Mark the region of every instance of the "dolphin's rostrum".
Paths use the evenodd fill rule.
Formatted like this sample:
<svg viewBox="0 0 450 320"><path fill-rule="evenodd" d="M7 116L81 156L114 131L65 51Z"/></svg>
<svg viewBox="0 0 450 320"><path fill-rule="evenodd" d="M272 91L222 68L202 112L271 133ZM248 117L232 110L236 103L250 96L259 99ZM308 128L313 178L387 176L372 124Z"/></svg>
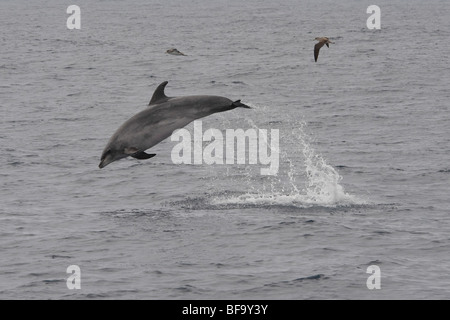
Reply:
<svg viewBox="0 0 450 320"><path fill-rule="evenodd" d="M114 161L130 156L139 159L148 159L153 157L157 154L148 154L144 151L151 148L171 135L174 130L185 126L194 120L219 112L230 110L238 107L251 108L238 100L234 102L227 98L219 96L203 95L176 97L167 97L164 92L165 86L169 83L165 81L158 86L151 99L148 108L138 113L125 122L111 137L102 154L99 167L102 168Z"/></svg>

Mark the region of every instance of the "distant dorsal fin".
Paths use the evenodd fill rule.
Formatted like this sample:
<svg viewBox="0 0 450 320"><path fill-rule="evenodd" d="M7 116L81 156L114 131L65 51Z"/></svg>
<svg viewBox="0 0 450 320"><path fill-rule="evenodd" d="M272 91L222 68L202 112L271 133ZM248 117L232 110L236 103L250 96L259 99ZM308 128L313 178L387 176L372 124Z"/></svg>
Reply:
<svg viewBox="0 0 450 320"><path fill-rule="evenodd" d="M162 100L164 100L168 98L165 94L164 91L165 87L168 83L168 81L164 81L158 86L153 95L149 103L149 105L157 103Z"/></svg>

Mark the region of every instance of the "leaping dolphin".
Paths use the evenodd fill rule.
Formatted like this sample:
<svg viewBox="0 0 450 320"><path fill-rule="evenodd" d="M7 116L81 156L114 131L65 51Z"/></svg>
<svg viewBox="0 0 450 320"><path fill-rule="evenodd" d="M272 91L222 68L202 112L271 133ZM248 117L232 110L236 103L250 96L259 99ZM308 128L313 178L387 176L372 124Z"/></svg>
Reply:
<svg viewBox="0 0 450 320"><path fill-rule="evenodd" d="M157 154L146 154L145 150L151 148L171 135L174 130L185 126L194 120L216 113L234 109L238 107L247 108L251 108L238 100L234 102L227 98L219 96L204 95L200 95L177 97L167 97L163 91L168 83L167 80L158 86L150 100L148 108L138 113L122 124L116 132L112 135L101 156L101 161L98 168L102 168L114 161L130 156L139 159L148 159L153 157Z"/></svg>

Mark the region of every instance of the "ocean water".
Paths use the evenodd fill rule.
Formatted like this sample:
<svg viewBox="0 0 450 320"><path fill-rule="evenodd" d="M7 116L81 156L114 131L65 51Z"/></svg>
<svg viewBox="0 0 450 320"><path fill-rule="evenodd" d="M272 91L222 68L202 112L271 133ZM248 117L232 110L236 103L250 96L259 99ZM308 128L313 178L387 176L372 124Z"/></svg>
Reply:
<svg viewBox="0 0 450 320"><path fill-rule="evenodd" d="M319 1L223 1L216 0L120 1L0 1L0 247L0 299L450 299L450 235L450 113L449 104L450 6L448 1ZM275 176L260 175L261 164L198 165L174 164L170 153L176 143L168 139L149 150L158 155L150 160L123 159L99 170L100 155L110 136L125 120L146 107L157 84L169 80L166 92L170 97L197 94L220 95L252 105L253 109L238 109L202 118L203 129L278 129L280 137L279 171ZM373 3L381 8L381 30L368 30L366 8ZM81 8L81 30L68 30L66 7L74 4ZM81 289L67 289L68 266L80 267ZM313 57L314 37L328 36L336 43L321 49L317 64ZM368 266L380 267L380 289L368 289ZM188 56L171 56L164 52L174 46Z"/></svg>

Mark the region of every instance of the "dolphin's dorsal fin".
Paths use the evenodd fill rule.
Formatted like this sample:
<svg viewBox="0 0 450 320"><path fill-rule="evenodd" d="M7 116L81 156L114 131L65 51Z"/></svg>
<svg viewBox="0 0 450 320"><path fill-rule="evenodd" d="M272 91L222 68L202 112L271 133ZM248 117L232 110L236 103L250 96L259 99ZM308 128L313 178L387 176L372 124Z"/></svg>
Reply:
<svg viewBox="0 0 450 320"><path fill-rule="evenodd" d="M155 104L159 102L168 98L165 94L164 91L165 87L168 83L168 81L164 81L158 86L153 95L149 103L149 105Z"/></svg>

